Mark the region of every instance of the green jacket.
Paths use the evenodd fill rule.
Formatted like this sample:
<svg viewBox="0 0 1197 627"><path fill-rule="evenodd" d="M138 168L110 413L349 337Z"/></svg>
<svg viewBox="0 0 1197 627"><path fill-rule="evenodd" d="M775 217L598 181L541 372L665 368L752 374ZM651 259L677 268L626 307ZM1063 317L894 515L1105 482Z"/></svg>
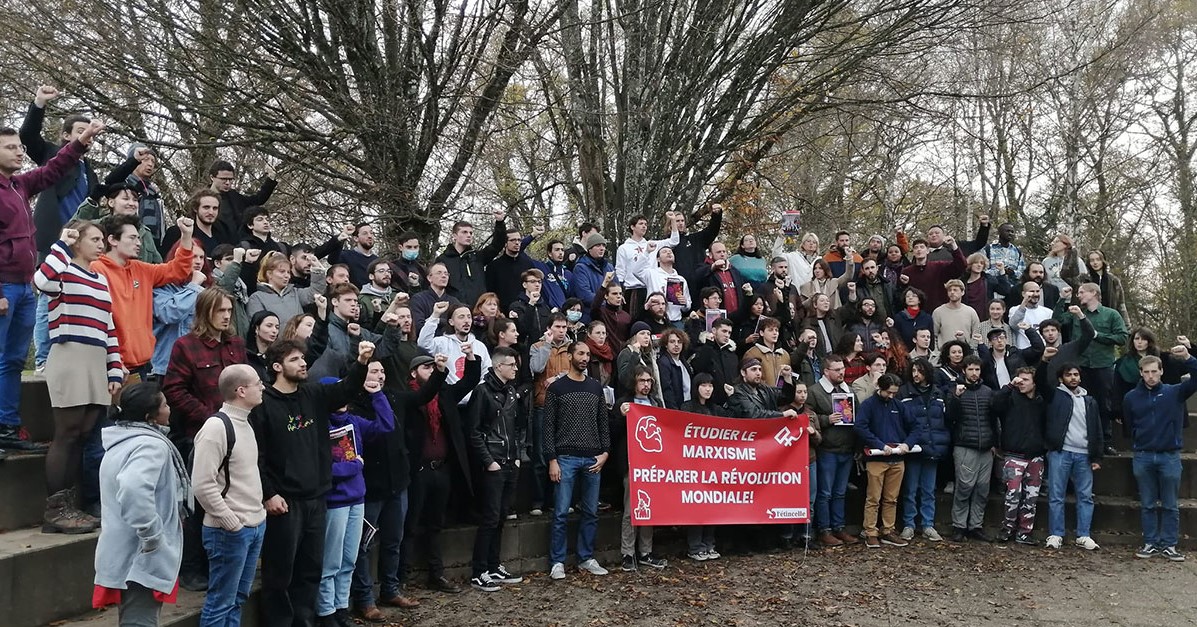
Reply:
<svg viewBox="0 0 1197 627"><path fill-rule="evenodd" d="M145 225L140 225L139 229L142 245L138 260L152 264L163 264L163 257L159 252L149 229ZM98 222L109 215L107 209L101 214L101 208L90 198L84 200L77 209L74 219Z"/></svg>
<svg viewBox="0 0 1197 627"><path fill-rule="evenodd" d="M1089 346L1080 356L1079 365L1084 368L1109 368L1114 366L1117 356L1116 350L1125 344L1128 338L1128 331L1125 321L1119 312L1109 307L1099 306L1096 310L1084 312L1086 317L1092 325L1096 334ZM1053 316L1066 330L1070 337L1077 337L1080 332L1079 320L1066 311L1069 304L1065 299L1060 299L1056 306Z"/></svg>

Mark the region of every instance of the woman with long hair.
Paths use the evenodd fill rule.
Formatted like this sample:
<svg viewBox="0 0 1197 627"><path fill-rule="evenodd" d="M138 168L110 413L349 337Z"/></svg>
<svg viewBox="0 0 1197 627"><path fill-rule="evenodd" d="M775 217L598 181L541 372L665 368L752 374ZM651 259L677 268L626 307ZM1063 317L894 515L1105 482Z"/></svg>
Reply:
<svg viewBox="0 0 1197 627"><path fill-rule="evenodd" d="M206 256L199 239L193 239L193 258L192 275L189 282L165 285L153 289L153 332L155 339L155 344L151 359L152 374L158 377L164 376L170 360L171 351L178 338L189 333L194 320L197 297L204 288L211 285L211 278L205 273ZM180 246L177 241L165 257L167 262L173 260Z"/></svg>
<svg viewBox="0 0 1197 627"><path fill-rule="evenodd" d="M976 311L979 320L986 320L988 316L988 305L998 295L1005 296L1009 291L1012 285L1006 273L988 274L989 259L983 253L977 252L968 256L966 263L966 270L961 278L965 286L962 302Z"/></svg>
<svg viewBox="0 0 1197 627"><path fill-rule="evenodd" d="M731 313L731 319L735 324L733 338L736 344L736 353L741 356L750 348L760 340L759 325L762 318L768 315L767 301L763 295L756 293L746 297L739 311Z"/></svg>
<svg viewBox="0 0 1197 627"><path fill-rule="evenodd" d="M846 260L844 273L838 278L833 277L829 263L820 258L814 262L811 280L800 286L799 291L805 302L809 303L813 296L820 293L826 294L831 298L832 308L838 310L842 305L839 290L845 287L852 279L855 272L855 262L850 258Z"/></svg>
<svg viewBox="0 0 1197 627"><path fill-rule="evenodd" d="M314 304L316 292L313 287L299 288L291 283L291 264L287 256L273 250L263 258L259 268L257 290L250 295L246 310L247 314L251 316L258 311L267 310L274 312L280 319L290 319L303 313L304 307Z"/></svg>
<svg viewBox="0 0 1197 627"><path fill-rule="evenodd" d="M182 522L193 510L189 475L181 455L166 435L169 430L170 409L157 383L139 383L122 390L114 426L103 430L104 457L99 471L103 529L95 549L95 587L92 606L99 608L119 603L119 625L126 626L157 625L162 601L173 602L182 558Z"/></svg>
<svg viewBox="0 0 1197 627"><path fill-rule="evenodd" d="M945 396L949 393L954 393L955 386L959 383L964 383L964 376L962 364L964 358L973 354L973 350L966 342L959 340L952 340L943 344L940 351L939 365L936 371L935 382L937 386Z"/></svg>
<svg viewBox="0 0 1197 627"><path fill-rule="evenodd" d="M266 352L271 344L278 340L280 330L279 317L268 311L259 311L251 317L245 339L248 364L254 368L262 381L267 382L273 380L270 376L271 370L266 360Z"/></svg>
<svg viewBox="0 0 1197 627"><path fill-rule="evenodd" d="M485 336L489 330L491 323L501 314L499 298L495 292L486 292L479 296L472 309L473 321L473 328L479 336Z"/></svg>
<svg viewBox="0 0 1197 627"><path fill-rule="evenodd" d="M865 361L863 340L859 334L848 332L843 334L836 343L833 352L843 357L845 369L844 378L845 383L850 385L857 379L867 374L870 365Z"/></svg>
<svg viewBox="0 0 1197 627"><path fill-rule="evenodd" d="M1119 312L1125 322L1129 327L1130 322L1121 279L1116 275L1110 272L1104 253L1096 249L1088 252L1086 258L1086 268L1087 274L1079 279L1079 283L1090 282L1097 284L1100 288L1101 304Z"/></svg>
<svg viewBox="0 0 1197 627"><path fill-rule="evenodd" d="M289 319L281 334L282 340L296 340L307 341L310 337L316 325L316 318L309 314L300 314Z"/></svg>
<svg viewBox="0 0 1197 627"><path fill-rule="evenodd" d="M1085 272L1071 237L1062 233L1054 237L1050 244L1048 254L1042 261L1045 271L1046 280L1062 290L1066 287L1071 287L1075 293L1080 283L1079 276Z"/></svg>
<svg viewBox="0 0 1197 627"><path fill-rule="evenodd" d="M898 396L909 414L923 430L926 438L922 445L922 453L904 456L906 468L903 480L903 526L901 537L907 540L912 539L917 528L921 528L925 539L934 542L943 540L935 528L937 468L941 461L948 459L951 454L951 435L946 422L946 406L943 397L934 384L934 368L928 360L919 358L911 362L908 379L901 387ZM920 525L916 527L916 516Z"/></svg>
<svg viewBox="0 0 1197 627"><path fill-rule="evenodd" d="M744 278L752 284L755 290L768 279L768 261L760 251L755 236L746 233L740 239L736 253L730 257L729 261L732 267L736 268Z"/></svg>
<svg viewBox="0 0 1197 627"><path fill-rule="evenodd" d="M49 300L49 324L50 348L45 373L54 419L55 433L45 460L47 495L42 531L46 533L87 533L97 529L98 520L80 511L75 501L75 487L80 475L84 443L98 419L120 389L124 375L112 313L112 299L105 276L91 270L91 264L105 252L103 232L96 224L83 221L70 221L33 277L35 285Z"/></svg>
<svg viewBox="0 0 1197 627"><path fill-rule="evenodd" d="M915 335L918 330L925 329L934 333L934 324L930 312L925 311L926 294L917 288L907 288L900 297L904 305L903 309L897 311L893 317L894 324L907 348L909 349L915 346Z"/></svg>

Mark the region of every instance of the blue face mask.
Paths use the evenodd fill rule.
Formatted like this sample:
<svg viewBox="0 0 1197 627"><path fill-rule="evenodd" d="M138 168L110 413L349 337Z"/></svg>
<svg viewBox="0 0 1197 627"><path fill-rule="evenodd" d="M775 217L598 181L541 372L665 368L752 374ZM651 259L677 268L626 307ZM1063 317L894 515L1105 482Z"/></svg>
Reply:
<svg viewBox="0 0 1197 627"><path fill-rule="evenodd" d="M577 322L582 318L582 313L578 311L574 310L570 310L566 312L567 320L571 323Z"/></svg>
<svg viewBox="0 0 1197 627"><path fill-rule="evenodd" d="M419 250L402 250L402 259L409 261L413 261L417 259L419 254Z"/></svg>

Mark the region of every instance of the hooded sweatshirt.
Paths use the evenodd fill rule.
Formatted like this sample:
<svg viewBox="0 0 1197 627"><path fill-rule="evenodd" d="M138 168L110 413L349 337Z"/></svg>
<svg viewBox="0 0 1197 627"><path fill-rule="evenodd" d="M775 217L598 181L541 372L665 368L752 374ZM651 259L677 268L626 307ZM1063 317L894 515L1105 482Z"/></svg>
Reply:
<svg viewBox="0 0 1197 627"><path fill-rule="evenodd" d="M361 388L365 379L365 366L354 360L345 378L334 384L302 383L293 393L284 393L272 386L266 388L262 403L251 412L250 419L258 444L260 469L264 501L278 495L290 500L323 498L332 486L332 459L329 438L329 417L337 409L346 405Z"/></svg>
<svg viewBox="0 0 1197 627"><path fill-rule="evenodd" d="M303 308L313 304L315 291L313 287L303 288L298 288L290 284L284 287L281 292L277 291L268 283L259 283L255 292L250 295L246 309L247 315L251 316L255 313L262 310L269 310L277 315L281 321L287 321L294 317L303 313Z"/></svg>
<svg viewBox="0 0 1197 627"><path fill-rule="evenodd" d="M95 549L95 584L106 588L125 589L130 580L158 592L169 593L174 589L181 562L182 543L181 500L188 500L190 487L177 452L168 438L151 425L118 424L102 430L102 440L105 451L99 474L102 508L102 532Z"/></svg>
<svg viewBox="0 0 1197 627"><path fill-rule="evenodd" d="M378 391L369 397L378 420L373 420L343 411L334 412L330 418L330 432L350 424L354 428L345 438L353 438L352 455L347 454L348 448L339 444L337 440L331 441L332 461L332 488L327 497L328 508L347 507L365 502L366 488L363 472L365 461L361 454L366 443L376 444L381 442L384 435L395 429L395 416L386 395Z"/></svg>
<svg viewBox="0 0 1197 627"><path fill-rule="evenodd" d="M190 248L179 248L173 260L162 264L149 264L136 260L127 260L123 266L105 254L91 264L92 271L102 274L106 277L113 300L113 316L123 364L129 370L145 365L151 360L156 343L153 333L154 288L181 283L189 279L192 274L193 254Z"/></svg>

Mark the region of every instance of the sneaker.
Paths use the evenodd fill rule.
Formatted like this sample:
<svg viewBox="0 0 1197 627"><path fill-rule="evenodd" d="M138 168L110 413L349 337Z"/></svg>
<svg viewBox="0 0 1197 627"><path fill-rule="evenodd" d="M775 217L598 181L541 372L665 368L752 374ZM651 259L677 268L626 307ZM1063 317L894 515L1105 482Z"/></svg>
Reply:
<svg viewBox="0 0 1197 627"><path fill-rule="evenodd" d="M707 552L703 551L692 551L687 554L688 558L699 562L706 561L710 559Z"/></svg>
<svg viewBox="0 0 1197 627"><path fill-rule="evenodd" d="M44 443L37 443L32 441L27 431L24 427L20 427L8 425L0 426L0 447L9 451L38 452L44 452L48 450L49 445Z"/></svg>
<svg viewBox="0 0 1197 627"><path fill-rule="evenodd" d="M493 581L488 573L483 573L470 579L470 582L472 587L477 590L485 592L494 592L498 591L502 588L497 582Z"/></svg>
<svg viewBox="0 0 1197 627"><path fill-rule="evenodd" d="M1090 550L1090 551L1099 549L1101 547L1090 537L1085 536L1079 537L1075 540L1075 545L1085 550Z"/></svg>
<svg viewBox="0 0 1197 627"><path fill-rule="evenodd" d="M954 494L954 482L948 482L945 486L943 493L946 494Z"/></svg>
<svg viewBox="0 0 1197 627"><path fill-rule="evenodd" d="M45 371L46 365L44 362L35 365L35 374L43 375Z"/></svg>
<svg viewBox="0 0 1197 627"><path fill-rule="evenodd" d="M1051 549L1060 549L1062 546L1063 537L1055 535L1050 535L1046 540L1045 547ZM1081 547L1081 538L1077 538L1077 545ZM1095 542L1092 548L1097 548ZM1086 540L1092 541L1087 538L1083 538Z"/></svg>
<svg viewBox="0 0 1197 627"><path fill-rule="evenodd" d="M530 510L530 515L535 516L542 516L544 513L542 509L540 508L534 508Z"/></svg>
<svg viewBox="0 0 1197 627"><path fill-rule="evenodd" d="M632 555L623 555L621 559L621 570L625 572L634 572L638 570L637 561Z"/></svg>
<svg viewBox="0 0 1197 627"><path fill-rule="evenodd" d="M712 548L711 550L707 551L707 560L717 560L721 558L721 554Z"/></svg>
<svg viewBox="0 0 1197 627"><path fill-rule="evenodd" d="M1160 554L1160 549L1150 544L1145 544L1142 548L1135 552L1135 557L1145 559L1150 558Z"/></svg>
<svg viewBox="0 0 1197 627"><path fill-rule="evenodd" d="M1009 543L1013 536L1013 532L1007 529L1003 529L997 534L996 541L999 543Z"/></svg>
<svg viewBox="0 0 1197 627"><path fill-rule="evenodd" d="M1170 561L1177 562L1184 562L1186 557L1174 547L1168 547L1162 550L1160 554Z"/></svg>
<svg viewBox="0 0 1197 627"><path fill-rule="evenodd" d="M639 558L639 564L658 569L664 569L667 565L667 560L656 556L651 553L646 555L641 555Z"/></svg>
<svg viewBox="0 0 1197 627"><path fill-rule="evenodd" d="M1030 546L1037 546L1038 542L1029 534L1020 533L1015 536L1015 542L1019 544Z"/></svg>
<svg viewBox="0 0 1197 627"><path fill-rule="evenodd" d="M518 575L513 574L506 569L502 564L493 571L487 573L492 581L501 584L517 584L523 582L523 577Z"/></svg>
<svg viewBox="0 0 1197 627"><path fill-rule="evenodd" d="M578 565L578 568L594 575L601 576L609 575L609 571L601 566L595 559L591 558L582 562Z"/></svg>
<svg viewBox="0 0 1197 627"><path fill-rule="evenodd" d="M882 544L897 547L905 547L909 545L909 541L892 533L888 533L881 536L880 540ZM913 529L912 532L913 537Z"/></svg>
<svg viewBox="0 0 1197 627"><path fill-rule="evenodd" d="M875 549L881 547L881 540L876 536L866 536L865 541L865 546L870 549Z"/></svg>
<svg viewBox="0 0 1197 627"><path fill-rule="evenodd" d="M943 541L942 536L938 533L934 527L928 526L923 529L923 538L931 542L939 542Z"/></svg>
<svg viewBox="0 0 1197 627"><path fill-rule="evenodd" d="M914 527L904 527L899 535L902 540L909 541L913 539L915 535Z"/></svg>
<svg viewBox="0 0 1197 627"><path fill-rule="evenodd" d="M564 564L562 563L554 563L551 568L549 577L553 580L562 580L566 578Z"/></svg>
<svg viewBox="0 0 1197 627"><path fill-rule="evenodd" d="M517 520L519 516L515 513L511 513L506 515L506 520Z"/></svg>

